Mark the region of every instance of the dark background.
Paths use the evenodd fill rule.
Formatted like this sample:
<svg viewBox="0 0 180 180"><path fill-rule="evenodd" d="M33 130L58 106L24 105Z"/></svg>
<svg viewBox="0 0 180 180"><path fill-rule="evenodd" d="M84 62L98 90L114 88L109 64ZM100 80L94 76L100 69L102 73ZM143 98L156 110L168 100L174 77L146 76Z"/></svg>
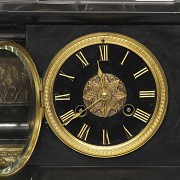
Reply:
<svg viewBox="0 0 180 180"><path fill-rule="evenodd" d="M38 142L31 158L23 169L17 174L10 179L32 180L41 180L74 179L132 179L158 179L156 180L165 179L179 179L180 175L180 116L179 112L180 108L180 25L160 25L156 24L152 25L122 25L30 25L26 26L26 48L32 56L37 67L40 76L42 79L50 62L58 51L69 42L83 35L96 32L117 32L131 37L142 43L152 51L159 61L165 72L168 83L169 93L169 100L167 112L163 122L161 126L154 136L141 148L127 155L121 157L106 159L101 159L89 157L78 153L72 150L62 143L54 134L46 122L45 117L42 122L42 126Z"/></svg>

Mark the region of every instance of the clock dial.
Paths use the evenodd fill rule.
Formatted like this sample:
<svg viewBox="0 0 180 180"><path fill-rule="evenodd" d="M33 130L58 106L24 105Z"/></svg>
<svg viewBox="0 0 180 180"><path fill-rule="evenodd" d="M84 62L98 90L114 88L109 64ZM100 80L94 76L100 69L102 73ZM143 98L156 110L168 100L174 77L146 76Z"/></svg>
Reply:
<svg viewBox="0 0 180 180"><path fill-rule="evenodd" d="M50 65L45 78L45 97L46 113L47 119L51 127L58 137L65 143L72 148L80 152L91 156L100 157L108 157L119 156L130 152L141 146L155 133L162 121L166 110L167 102L167 86L164 74L158 62L151 52L141 44L130 38L122 35L111 33L97 33L82 37L69 44L59 52Z"/></svg>

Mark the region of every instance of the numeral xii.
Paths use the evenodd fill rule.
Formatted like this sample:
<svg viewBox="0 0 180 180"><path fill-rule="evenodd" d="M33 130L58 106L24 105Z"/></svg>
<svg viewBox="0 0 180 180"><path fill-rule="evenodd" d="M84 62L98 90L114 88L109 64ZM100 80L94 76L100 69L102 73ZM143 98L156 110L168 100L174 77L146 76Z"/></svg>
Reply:
<svg viewBox="0 0 180 180"><path fill-rule="evenodd" d="M108 45L101 45L99 46L100 56L100 61L108 61L109 60L108 55Z"/></svg>

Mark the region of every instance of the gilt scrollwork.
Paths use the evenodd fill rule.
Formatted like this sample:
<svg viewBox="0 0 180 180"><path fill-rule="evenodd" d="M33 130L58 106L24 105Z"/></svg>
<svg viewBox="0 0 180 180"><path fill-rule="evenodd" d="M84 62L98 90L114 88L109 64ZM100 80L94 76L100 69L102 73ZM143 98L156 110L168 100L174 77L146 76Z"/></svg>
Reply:
<svg viewBox="0 0 180 180"><path fill-rule="evenodd" d="M0 148L0 167L6 167L8 166L16 160L20 155L23 149L21 148L7 148L9 149L5 148Z"/></svg>
<svg viewBox="0 0 180 180"><path fill-rule="evenodd" d="M100 117L109 117L114 115L120 111L123 107L126 101L127 94L125 86L121 80L115 76L111 74L105 73L104 76L104 89L102 89L102 85L100 79L97 75L91 78L86 84L84 88L83 95L83 99L86 106L87 107L98 99L101 95L103 99L103 94L105 94L107 101L103 101L103 100L99 102L90 108L90 112Z"/></svg>

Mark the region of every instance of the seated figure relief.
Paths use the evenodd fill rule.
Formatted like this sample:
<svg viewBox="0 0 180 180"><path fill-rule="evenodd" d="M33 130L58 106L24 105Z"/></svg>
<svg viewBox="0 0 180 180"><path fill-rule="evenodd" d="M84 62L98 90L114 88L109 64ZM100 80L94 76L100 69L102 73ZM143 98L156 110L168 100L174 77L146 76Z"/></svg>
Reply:
<svg viewBox="0 0 180 180"><path fill-rule="evenodd" d="M22 71L19 70L19 72L15 66L10 66L6 68L4 68L0 66L0 103L6 103L11 102L15 103L22 102L24 103L27 102L28 96L28 83L29 81L27 73L24 67Z"/></svg>

